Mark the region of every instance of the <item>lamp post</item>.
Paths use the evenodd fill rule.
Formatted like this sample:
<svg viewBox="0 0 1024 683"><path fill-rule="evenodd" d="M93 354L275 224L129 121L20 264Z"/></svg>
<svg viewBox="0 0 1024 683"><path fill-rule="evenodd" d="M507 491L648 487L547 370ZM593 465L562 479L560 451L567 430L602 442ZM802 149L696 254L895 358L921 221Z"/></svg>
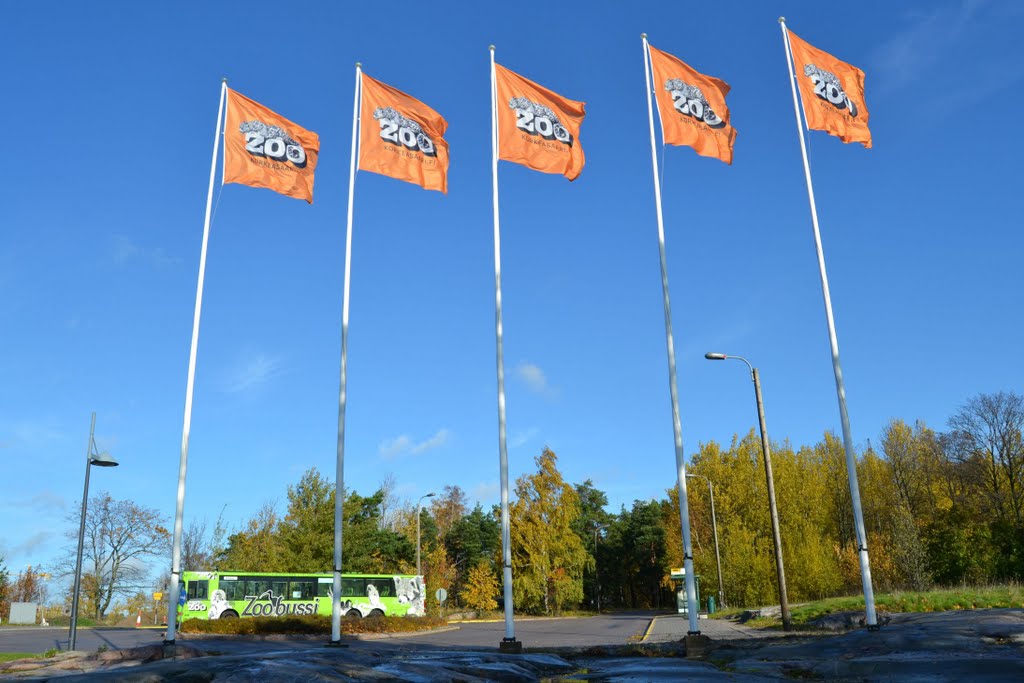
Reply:
<svg viewBox="0 0 1024 683"><path fill-rule="evenodd" d="M421 513L421 503L424 498L432 497L436 496L434 492L430 492L421 496L417 503L417 533L416 558L417 576L422 576L420 558L420 543Z"/></svg>
<svg viewBox="0 0 1024 683"><path fill-rule="evenodd" d="M719 549L719 544L717 530L717 525L713 493L713 488L711 480L707 476L689 473L685 476L690 477L702 478L708 483L709 489L710 500L712 521L718 579L719 586L718 591L719 603L722 608L726 606L724 595L723 581Z"/></svg>
<svg viewBox="0 0 1024 683"><path fill-rule="evenodd" d="M69 637L69 651L75 650L76 646L77 621L81 583L82 560L86 519L90 472L91 466L114 467L119 464L106 452L98 453L94 438L96 415L94 411L91 416L90 432L87 447L87 459L80 525L74 581Z"/></svg>
<svg viewBox="0 0 1024 683"><path fill-rule="evenodd" d="M594 548L595 570L595 583L596 609L599 614L600 612L600 586L599 573L598 550L598 532L607 528L607 526L598 524L595 521L594 532Z"/></svg>
<svg viewBox="0 0 1024 683"><path fill-rule="evenodd" d="M745 358L737 356L710 352L705 354L705 358L709 360L719 360L734 359L743 361L750 371L754 387L759 421L759 425L766 476L770 513L776 564L781 613L784 630L789 631L792 626L787 594L784 570L781 539L776 502L769 444L764 413L758 370L751 365Z"/></svg>

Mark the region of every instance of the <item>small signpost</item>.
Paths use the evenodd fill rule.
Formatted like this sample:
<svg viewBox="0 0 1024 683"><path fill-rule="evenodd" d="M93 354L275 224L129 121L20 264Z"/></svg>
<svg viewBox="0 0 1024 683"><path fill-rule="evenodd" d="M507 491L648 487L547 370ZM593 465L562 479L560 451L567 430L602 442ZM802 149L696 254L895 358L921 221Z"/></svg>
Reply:
<svg viewBox="0 0 1024 683"><path fill-rule="evenodd" d="M162 592L154 592L152 595L155 603L157 603L154 609L154 625L157 625L158 621L159 605L158 603L162 600L163 594Z"/></svg>
<svg viewBox="0 0 1024 683"><path fill-rule="evenodd" d="M438 601L442 618L443 616L443 605L447 597L447 592L444 588L440 588L436 591L435 596Z"/></svg>

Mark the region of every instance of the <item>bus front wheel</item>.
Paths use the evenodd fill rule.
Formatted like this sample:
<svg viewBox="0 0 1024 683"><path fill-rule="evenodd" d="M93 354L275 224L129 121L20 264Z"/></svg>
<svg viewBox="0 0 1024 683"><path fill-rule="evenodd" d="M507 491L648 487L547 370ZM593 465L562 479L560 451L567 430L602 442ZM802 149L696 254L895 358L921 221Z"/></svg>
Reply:
<svg viewBox="0 0 1024 683"><path fill-rule="evenodd" d="M369 614L368 616L372 618L373 617L381 617L385 616L384 612L382 610L378 609L373 609Z"/></svg>
<svg viewBox="0 0 1024 683"><path fill-rule="evenodd" d="M345 616L355 618L361 618L362 616L361 612L357 609L350 609Z"/></svg>
<svg viewBox="0 0 1024 683"><path fill-rule="evenodd" d="M232 610L227 610L220 615L219 619L236 619L239 617L238 613Z"/></svg>

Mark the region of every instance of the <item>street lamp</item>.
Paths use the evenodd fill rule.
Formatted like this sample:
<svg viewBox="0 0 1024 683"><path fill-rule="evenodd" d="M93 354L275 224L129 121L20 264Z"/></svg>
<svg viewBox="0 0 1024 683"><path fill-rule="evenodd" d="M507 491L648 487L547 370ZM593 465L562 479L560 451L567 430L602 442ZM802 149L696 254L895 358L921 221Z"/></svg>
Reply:
<svg viewBox="0 0 1024 683"><path fill-rule="evenodd" d="M707 477L697 474L688 473L686 477L695 477L704 479L708 484L709 488L711 511L716 559L719 589L718 593L720 605L723 609L726 605L724 598L724 591L717 530L717 525L714 502L712 481Z"/></svg>
<svg viewBox="0 0 1024 683"><path fill-rule="evenodd" d="M598 551L598 532L607 528L607 525L600 525L595 522L594 529L594 549L595 571L595 582L596 609L599 614L600 612L600 594L601 592L599 574Z"/></svg>
<svg viewBox="0 0 1024 683"><path fill-rule="evenodd" d="M434 492L430 492L421 496L417 503L417 534L416 557L417 576L422 576L420 558L420 543L421 511L421 503L424 498L432 497L436 496Z"/></svg>
<svg viewBox="0 0 1024 683"><path fill-rule="evenodd" d="M87 448L87 459L80 525L74 581L69 638L69 650L73 651L76 647L76 641L77 621L81 583L82 560L86 519L90 472L91 466L114 467L119 464L106 452L99 453L96 447L94 436L96 413L92 412L90 430Z"/></svg>
<svg viewBox="0 0 1024 683"><path fill-rule="evenodd" d="M787 594L784 570L781 539L776 502L769 444L764 413L758 370L751 365L745 358L718 353L709 352L704 355L707 360L719 360L734 359L743 361L749 368L754 385L766 478L776 563L781 614L784 630L789 631L792 626Z"/></svg>

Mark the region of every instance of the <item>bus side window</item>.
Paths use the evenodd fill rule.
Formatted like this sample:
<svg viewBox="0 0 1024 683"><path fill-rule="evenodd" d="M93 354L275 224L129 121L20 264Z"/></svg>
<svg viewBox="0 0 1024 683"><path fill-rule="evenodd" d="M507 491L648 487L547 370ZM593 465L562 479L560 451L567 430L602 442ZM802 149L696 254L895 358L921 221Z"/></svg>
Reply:
<svg viewBox="0 0 1024 683"><path fill-rule="evenodd" d="M342 578L342 590L341 597L366 597L365 579L349 578Z"/></svg>
<svg viewBox="0 0 1024 683"><path fill-rule="evenodd" d="M312 579L293 579L289 584L289 592L285 599L296 600L308 600L312 599L316 585Z"/></svg>
<svg viewBox="0 0 1024 683"><path fill-rule="evenodd" d="M333 590L333 581L323 582L318 579L317 585L317 589L316 593L317 597L328 597L329 593Z"/></svg>
<svg viewBox="0 0 1024 683"><path fill-rule="evenodd" d="M225 594L226 601L236 601L244 599L244 582L236 579L226 579L222 577L219 582L219 587Z"/></svg>
<svg viewBox="0 0 1024 683"><path fill-rule="evenodd" d="M194 580L187 583L187 599L192 600L206 600L208 597L208 580Z"/></svg>

